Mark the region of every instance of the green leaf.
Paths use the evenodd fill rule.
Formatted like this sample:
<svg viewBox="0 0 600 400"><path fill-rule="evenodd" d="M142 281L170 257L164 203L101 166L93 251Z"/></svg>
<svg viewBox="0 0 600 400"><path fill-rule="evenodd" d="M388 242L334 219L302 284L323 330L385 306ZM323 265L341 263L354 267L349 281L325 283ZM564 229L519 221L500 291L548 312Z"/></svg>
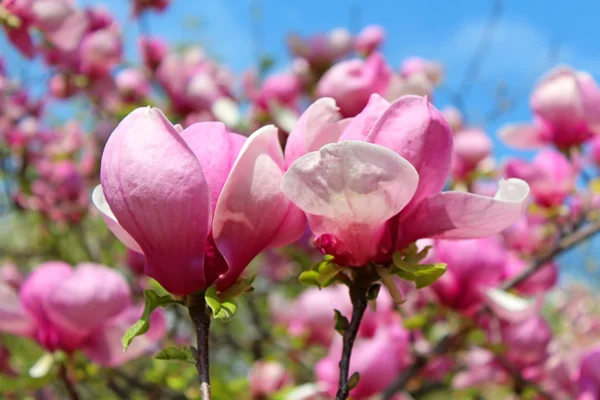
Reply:
<svg viewBox="0 0 600 400"><path fill-rule="evenodd" d="M446 264L441 263L437 263L430 268L421 270L414 274L418 277L415 281L417 290L418 289L431 285L445 273L447 269Z"/></svg>
<svg viewBox="0 0 600 400"><path fill-rule="evenodd" d="M150 316L155 309L159 307L164 307L170 304L182 304L180 301L175 299L170 295L159 296L151 289L144 290L145 304L143 313L139 320L127 330L122 339L122 342L125 352L134 338L147 332L150 326Z"/></svg>
<svg viewBox="0 0 600 400"><path fill-rule="evenodd" d="M316 271L311 271L303 271L298 278L300 283L304 285L311 286L316 286L320 287L319 278L319 273Z"/></svg>
<svg viewBox="0 0 600 400"><path fill-rule="evenodd" d="M358 384L360 379L360 375L358 372L354 372L350 377L348 381L348 385L350 389L351 390L355 388Z"/></svg>
<svg viewBox="0 0 600 400"><path fill-rule="evenodd" d="M410 330L415 330L420 329L425 326L428 320L427 316L424 314L418 314L408 318L404 319L403 323L404 327Z"/></svg>
<svg viewBox="0 0 600 400"><path fill-rule="evenodd" d="M184 346L184 347L180 349L175 347L170 346L161 350L154 355L154 359L160 360L181 361L193 364L195 363L191 350L188 346Z"/></svg>
<svg viewBox="0 0 600 400"><path fill-rule="evenodd" d="M348 327L349 326L349 322L347 318L346 317L342 315L340 311L336 309L334 309L335 330L342 335L343 335L345 331Z"/></svg>
<svg viewBox="0 0 600 400"><path fill-rule="evenodd" d="M252 284L254 283L256 276L253 276L248 278L240 278L231 286L225 291L221 293L220 297L223 298L233 299L247 292L252 291ZM215 291L216 294L216 288Z"/></svg>
<svg viewBox="0 0 600 400"><path fill-rule="evenodd" d="M318 280L319 284L327 286L326 283L330 283L335 277L343 268L336 264L329 261L325 261L319 264L318 269Z"/></svg>
<svg viewBox="0 0 600 400"><path fill-rule="evenodd" d="M372 284L367 293L367 299L370 301L376 300L378 296L381 286L380 284Z"/></svg>
<svg viewBox="0 0 600 400"><path fill-rule="evenodd" d="M237 310L237 304L234 298L229 298L221 299L223 296L218 295L217 292L216 286L211 286L206 290L205 294L205 298L206 302L211 309L212 313L215 318L220 319L224 321L228 321L236 314Z"/></svg>

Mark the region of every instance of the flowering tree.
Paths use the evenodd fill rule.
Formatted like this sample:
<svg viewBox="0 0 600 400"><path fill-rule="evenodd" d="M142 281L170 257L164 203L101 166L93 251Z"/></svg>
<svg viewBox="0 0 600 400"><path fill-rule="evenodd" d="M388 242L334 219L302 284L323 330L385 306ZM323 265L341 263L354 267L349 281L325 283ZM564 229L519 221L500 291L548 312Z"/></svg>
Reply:
<svg viewBox="0 0 600 400"><path fill-rule="evenodd" d="M122 29L107 9L66 0L3 0L0 17L9 44L27 58L39 60L48 76L41 95L12 76L11 65L0 64L0 162L4 192L0 249L0 388L4 398L54 398L349 399L469 398L600 399L600 321L593 287L559 281L559 270L569 264L556 258L599 232L596 167L600 162L600 90L589 73L558 65L538 81L530 97L531 122L506 124L497 135L512 148L537 150L533 159L513 157L496 164L490 132L466 119L464 103L468 87L454 95L456 108L436 109L435 92L443 80L443 65L413 56L395 70L380 52L386 33L380 26L367 26L354 36L342 28L305 38L291 34L287 40L292 60L283 72L271 73L268 61L238 77L196 45L176 50L159 37L139 37L140 65L124 65ZM131 19L168 10L169 1L132 0ZM59 103L70 110L59 124L50 105ZM500 10L496 2L492 22Z"/></svg>

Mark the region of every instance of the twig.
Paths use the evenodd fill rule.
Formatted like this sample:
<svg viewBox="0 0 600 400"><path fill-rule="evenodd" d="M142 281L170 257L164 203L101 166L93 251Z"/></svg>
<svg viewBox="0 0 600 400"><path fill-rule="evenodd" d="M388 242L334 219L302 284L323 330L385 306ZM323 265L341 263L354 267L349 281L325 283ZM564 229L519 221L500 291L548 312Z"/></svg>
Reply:
<svg viewBox="0 0 600 400"><path fill-rule="evenodd" d="M211 400L209 369L209 340L210 316L207 307L203 291L187 297L187 305L190 317L195 327L197 348L192 348L192 352L194 356L196 368L198 372L201 396L201 400Z"/></svg>
<svg viewBox="0 0 600 400"><path fill-rule="evenodd" d="M350 390L349 383L349 373L350 361L354 342L356 338L363 316L368 304L367 293L371 284L369 281L363 281L357 278L352 284L349 289L350 296L353 307L351 320L344 332L343 339L343 345L342 356L339 363L339 372L340 370L338 389L336 396L336 400L344 400L348 398Z"/></svg>
<svg viewBox="0 0 600 400"><path fill-rule="evenodd" d="M67 391L70 400L79 400L80 398L75 388L74 382L70 378L68 372L67 367L65 363L61 363L59 367L59 376L63 383Z"/></svg>
<svg viewBox="0 0 600 400"><path fill-rule="evenodd" d="M595 222L585 226L560 240L555 248L530 264L526 269L504 283L500 288L504 290L509 290L517 286L540 269L548 262L558 255L576 246L600 232L600 221ZM455 338L459 337L463 331L455 334L448 334L444 336L438 341L430 352L416 357L412 365L403 372L383 393L383 400L390 400L395 394L403 389L410 379L423 369L431 359L446 352ZM483 311L485 307L481 307L479 311Z"/></svg>

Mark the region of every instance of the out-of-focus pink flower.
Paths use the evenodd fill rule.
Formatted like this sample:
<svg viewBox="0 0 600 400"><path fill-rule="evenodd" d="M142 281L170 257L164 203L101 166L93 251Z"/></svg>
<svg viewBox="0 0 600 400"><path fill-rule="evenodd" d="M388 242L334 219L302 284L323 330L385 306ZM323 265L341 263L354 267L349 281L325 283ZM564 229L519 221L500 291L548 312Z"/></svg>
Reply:
<svg viewBox="0 0 600 400"><path fill-rule="evenodd" d="M512 322L502 322L500 331L503 342L507 347L505 357L516 367L522 369L529 367L538 365L545 362L548 356L548 345L552 338L552 330L548 323L540 316L534 316L523 320Z"/></svg>
<svg viewBox="0 0 600 400"><path fill-rule="evenodd" d="M409 359L408 348L408 332L401 326L401 321L396 320L388 324L380 324L374 334L370 337L360 336L355 341L350 362L350 375L357 371L361 376L358 384L350 393L352 398L358 400L367 399L385 389L398 375L407 364ZM338 365L342 350L342 338L338 336L332 343L328 354L316 364L315 374L319 383L323 384L329 395L333 397L336 393L339 374L339 369Z"/></svg>
<svg viewBox="0 0 600 400"><path fill-rule="evenodd" d="M134 68L128 68L119 72L116 78L116 85L119 92L125 101L132 102L143 100L149 95L151 88L149 81L141 70Z"/></svg>
<svg viewBox="0 0 600 400"><path fill-rule="evenodd" d="M506 372L495 364L495 358L493 353L489 350L478 348L473 348L464 356L463 361L466 366L466 370L458 372L454 377L452 381L452 386L457 389L463 389L493 382L504 382L508 379Z"/></svg>
<svg viewBox="0 0 600 400"><path fill-rule="evenodd" d="M364 111L350 121L342 121L333 99L328 98L320 99L307 109L290 135L285 150L287 170L280 187L286 196L307 214L309 226L315 235L315 244L324 253L333 255L338 263L343 265L360 266L370 261L388 262L394 252L421 238L462 239L484 237L497 233L519 219L525 208L529 189L526 182L516 179L500 182L500 191L492 198L460 192L441 192L449 174L452 149L452 134L441 113L422 97L406 96L391 104L374 94Z"/></svg>
<svg viewBox="0 0 600 400"><path fill-rule="evenodd" d="M76 50L80 43L84 34L88 28L88 20L83 10L79 8L70 0L33 0L30 5L30 10L35 26L43 33L45 38L56 48L60 51L66 53Z"/></svg>
<svg viewBox="0 0 600 400"><path fill-rule="evenodd" d="M163 59L166 55L169 48L162 38L158 37L141 37L139 41L140 50L142 59L144 63L150 70L154 71L160 64Z"/></svg>
<svg viewBox="0 0 600 400"><path fill-rule="evenodd" d="M593 400L600 397L600 350L596 349L585 355L581 361L577 392L577 400Z"/></svg>
<svg viewBox="0 0 600 400"><path fill-rule="evenodd" d="M123 356L121 338L126 330L141 314L141 308L135 306L135 311L131 311L131 293L124 278L115 271L102 265L87 263L81 264L74 269L67 264L57 261L51 261L38 266L23 283L18 294L6 284L0 284L0 331L11 334L33 338L48 351L62 350L70 353L77 350L82 350L94 361L106 366L118 365L134 356L154 350L158 341L163 337L166 331L163 316L159 313L152 317L157 322L151 333L152 347L137 344L137 351ZM125 313L134 314L125 324L120 324L119 329L115 331L115 325L119 324ZM119 360L112 359L111 354L116 356ZM100 336L104 340L97 340Z"/></svg>
<svg viewBox="0 0 600 400"><path fill-rule="evenodd" d="M547 221L538 217L531 215L523 217L513 225L502 231L502 236L507 247L519 253L527 256L536 254L553 245L558 238L559 234L555 225L546 223Z"/></svg>
<svg viewBox="0 0 600 400"><path fill-rule="evenodd" d="M144 272L145 261L145 257L141 254L128 248L127 251L127 264L134 273L141 274Z"/></svg>
<svg viewBox="0 0 600 400"><path fill-rule="evenodd" d="M505 166L505 173L507 177L520 178L527 182L530 186L532 195L536 203L546 207L550 207L559 205L563 203L568 195L574 191L578 171L563 154L555 150L542 150L531 163L520 159L515 159L509 160Z"/></svg>
<svg viewBox="0 0 600 400"><path fill-rule="evenodd" d="M282 389L292 384L293 382L293 376L287 371L283 365L275 361L256 361L253 365L249 373L249 378L250 392L253 399L262 399L267 398Z"/></svg>
<svg viewBox="0 0 600 400"><path fill-rule="evenodd" d="M144 11L148 10L153 9L159 12L163 12L166 9L170 2L170 0L133 0L133 15L138 16Z"/></svg>
<svg viewBox="0 0 600 400"><path fill-rule="evenodd" d="M382 55L378 53L374 53L365 60L359 59L354 59L341 62L334 66L325 73L317 85L317 95L320 97L332 97L336 102L342 115L346 117L353 117L360 113L365 107L369 101L370 96L374 93L383 95L387 89L390 81L391 74L391 70L385 61Z"/></svg>
<svg viewBox="0 0 600 400"><path fill-rule="evenodd" d="M534 295L546 292L551 289L556 285L558 278L558 268L554 262L549 262L517 286L516 288L520 294L527 295ZM505 279L509 279L518 274L528 267L528 263L512 254L509 254L506 260L505 273Z"/></svg>
<svg viewBox="0 0 600 400"><path fill-rule="evenodd" d="M595 136L594 138L589 141L589 155L591 159L596 165L600 166L600 136Z"/></svg>
<svg viewBox="0 0 600 400"><path fill-rule="evenodd" d="M354 40L354 45L356 50L364 55L368 56L375 51L379 50L380 46L381 46L385 39L385 33L384 29L380 26L376 25L370 25L363 28L356 36Z"/></svg>
<svg viewBox="0 0 600 400"><path fill-rule="evenodd" d="M283 175L284 161L275 126L266 126L253 134L248 138L229 132L222 123L200 123L192 125L179 133L158 109L139 108L124 119L110 136L105 147L101 164L101 185L94 190L93 201L101 211L109 229L131 249L143 253L146 259L145 273L154 278L170 292L179 295L187 295L216 283L221 291L234 283L252 259L265 248L280 246L294 242L304 233L305 223L303 214L280 192L279 185ZM264 211L268 209L271 217L264 219ZM156 163L157 159L171 160L167 163Z"/></svg>
<svg viewBox="0 0 600 400"><path fill-rule="evenodd" d="M437 261L446 263L448 267L447 272L430 287L441 304L468 314L478 309L484 300L483 293L485 289L498 285L502 280L504 272L505 252L500 243L494 238L472 240L452 241L435 241L433 258Z"/></svg>
<svg viewBox="0 0 600 400"><path fill-rule="evenodd" d="M88 32L92 32L103 29L115 24L116 22L110 11L105 5L101 4L99 5L94 5L86 8L85 11L88 22Z"/></svg>
<svg viewBox="0 0 600 400"><path fill-rule="evenodd" d="M426 77L429 82L433 85L437 85L443 80L443 69L440 64L417 57L410 57L405 59L400 69L401 75L404 77L412 77L420 74Z"/></svg>
<svg viewBox="0 0 600 400"><path fill-rule="evenodd" d="M82 41L80 49L81 71L89 76L96 77L102 77L108 74L114 66L120 62L122 54L122 46L120 34L115 25L107 28L95 31L86 35Z"/></svg>
<svg viewBox="0 0 600 400"><path fill-rule="evenodd" d="M563 149L581 144L591 138L594 133L598 131L598 123L600 119L600 90L591 75L586 72L575 71L568 67L562 66L554 69L541 79L533 93L530 100L530 105L534 113L534 124L515 124L506 126L500 131L500 135L507 144L517 148L537 148L548 144L552 144L559 148Z"/></svg>
<svg viewBox="0 0 600 400"><path fill-rule="evenodd" d="M15 290L18 290L22 283L24 278L22 274L14 263L6 263L0 267L0 282L7 284Z"/></svg>
<svg viewBox="0 0 600 400"><path fill-rule="evenodd" d="M245 88L247 94L254 104L263 110L268 111L271 105L275 104L281 106L287 106L295 109L302 92L303 82L296 74L289 72L284 72L272 75L266 78L262 83L261 88L256 88L256 75L253 71L249 71L245 77Z"/></svg>
<svg viewBox="0 0 600 400"><path fill-rule="evenodd" d="M313 36L306 40L294 34L288 36L288 46L292 55L306 59L312 66L321 69L348 55L352 50L352 36L347 30L339 28L332 31L328 35L318 34Z"/></svg>
<svg viewBox="0 0 600 400"><path fill-rule="evenodd" d="M463 129L463 118L461 112L457 108L451 107L447 107L442 110L442 114L448 123L453 132L457 132Z"/></svg>
<svg viewBox="0 0 600 400"><path fill-rule="evenodd" d="M451 170L451 174L455 180L466 179L468 175L475 171L480 163L491 155L492 147L492 142L488 135L483 130L477 129L465 129L455 133Z"/></svg>

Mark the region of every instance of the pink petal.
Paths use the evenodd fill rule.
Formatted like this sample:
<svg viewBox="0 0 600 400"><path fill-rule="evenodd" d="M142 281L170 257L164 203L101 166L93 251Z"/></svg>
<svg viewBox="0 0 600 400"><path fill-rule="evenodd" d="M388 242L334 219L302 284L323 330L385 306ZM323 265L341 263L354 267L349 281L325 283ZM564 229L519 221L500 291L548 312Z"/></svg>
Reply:
<svg viewBox="0 0 600 400"><path fill-rule="evenodd" d="M78 266L69 277L60 282L47 297L45 305L48 316L55 326L60 327L66 331L84 336L100 326L108 319L117 315L131 303L131 295L129 287L123 276L114 270L102 265L89 263L83 263Z"/></svg>
<svg viewBox="0 0 600 400"><path fill-rule="evenodd" d="M32 11L36 19L36 25L45 35L48 40L56 47L64 52L69 52L75 50L80 43L83 36L88 26L88 20L83 10L79 9L70 0L36 0L32 5Z"/></svg>
<svg viewBox="0 0 600 400"><path fill-rule="evenodd" d="M142 314L144 308L140 306L130 306L121 313L108 321L95 333L86 340L83 349L84 353L93 361L105 367L117 367L124 364L129 361L144 355L158 351L161 347L161 342L164 338L167 332L167 327L164 315L163 310L159 308L153 312L150 318L150 329L143 335L135 338L125 353L123 350L122 338L127 329L137 321Z"/></svg>
<svg viewBox="0 0 600 400"><path fill-rule="evenodd" d="M367 137L367 142L377 144L392 149L412 164L419 174L419 186L411 202L407 207L406 213L411 209L421 200L442 190L450 170L453 143L452 132L442 114L428 102L427 98L415 96L404 96L390 105L377 122Z"/></svg>
<svg viewBox="0 0 600 400"><path fill-rule="evenodd" d="M529 190L527 183L519 179L512 178L498 182L500 187L494 198L461 192L443 192L430 196L419 204L416 209L403 219L400 224L399 240L403 246L421 238L466 239L490 236L503 230L518 220L522 215L526 207Z"/></svg>
<svg viewBox="0 0 600 400"><path fill-rule="evenodd" d="M510 124L512 125L507 125L500 129L498 135L505 144L518 149L536 149L546 144L546 143L539 128L534 125L528 124Z"/></svg>
<svg viewBox="0 0 600 400"><path fill-rule="evenodd" d="M339 140L356 140L365 141L368 135L377 121L391 104L378 94L372 94L366 107L356 117L352 118L344 130Z"/></svg>
<svg viewBox="0 0 600 400"><path fill-rule="evenodd" d="M584 114L586 119L592 126L596 133L600 133L600 89L591 75L586 72L579 72L577 81L583 107Z"/></svg>
<svg viewBox="0 0 600 400"><path fill-rule="evenodd" d="M158 109L139 108L124 119L108 139L102 158L101 171L101 182L107 202L119 223L139 245L146 258L145 273L154 278L171 293L183 295L192 293L205 287L204 266L205 243L209 232L211 213L209 189L199 161L181 136Z"/></svg>
<svg viewBox="0 0 600 400"><path fill-rule="evenodd" d="M341 116L339 112L334 99L326 97L317 100L305 111L295 125L288 138L285 149L285 157L286 167L288 167L297 159L308 152L316 151L326 144L336 142L341 135L341 131L339 123Z"/></svg>
<svg viewBox="0 0 600 400"><path fill-rule="evenodd" d="M103 219L109 230L128 248L139 253L143 253L141 249L137 243L125 229L121 226L112 212L105 198L102 187L101 185L97 185L92 192L92 199L93 203L100 212Z"/></svg>
<svg viewBox="0 0 600 400"><path fill-rule="evenodd" d="M244 136L229 132L224 124L219 122L199 122L191 125L184 130L181 135L199 160L209 188L211 192L211 203L214 207L217 203L218 198L238 155L246 140Z"/></svg>
<svg viewBox="0 0 600 400"><path fill-rule="evenodd" d="M417 173L410 163L392 151L383 147L367 143L354 141L344 141L324 146L319 152L309 153L296 161L286 173L282 182L281 189L288 198L307 214L310 227L317 237L326 234L332 235L343 244L347 253L351 254L353 265L361 265L377 253L385 222L405 207L413 196L419 180Z"/></svg>
<svg viewBox="0 0 600 400"><path fill-rule="evenodd" d="M516 322L524 320L538 315L544 300L539 297L537 302L535 299L529 299L523 298L511 293L498 289L493 288L485 290L484 295L487 305L494 313L497 316L505 321Z"/></svg>
<svg viewBox="0 0 600 400"><path fill-rule="evenodd" d="M272 243L282 244L280 238L276 237L289 212L290 203L281 192L279 187L283 172L284 162L276 127L269 125L253 133L246 142L237 159L217 203L213 223L213 233L215 244L229 265L229 271L216 282L221 290L233 284L253 258ZM286 233L287 242L296 241L304 232L304 226L296 223L284 222L297 229ZM264 215L268 209L268 218Z"/></svg>
<svg viewBox="0 0 600 400"><path fill-rule="evenodd" d="M11 286L4 282L0 282L0 332L8 333L21 336L32 336L35 331L35 325L20 303L18 295Z"/></svg>
<svg viewBox="0 0 600 400"><path fill-rule="evenodd" d="M19 294L20 300L26 310L34 319L40 325L48 325L49 323L46 306L47 299L55 290L55 288L72 274L72 269L70 265L66 263L58 261L49 261L38 266L27 278L22 286Z"/></svg>

